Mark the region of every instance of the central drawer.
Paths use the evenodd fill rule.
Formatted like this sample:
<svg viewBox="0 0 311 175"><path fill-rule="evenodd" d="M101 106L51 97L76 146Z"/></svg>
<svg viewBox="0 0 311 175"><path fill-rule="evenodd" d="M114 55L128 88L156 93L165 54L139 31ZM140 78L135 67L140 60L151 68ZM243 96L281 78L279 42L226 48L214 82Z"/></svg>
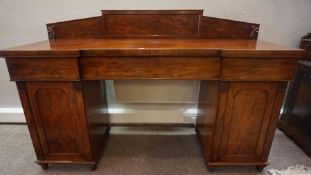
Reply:
<svg viewBox="0 0 311 175"><path fill-rule="evenodd" d="M169 79L196 80L215 80L219 79L220 75L220 68L221 62L219 57L84 57L79 60L81 77L83 80L102 79Z"/></svg>

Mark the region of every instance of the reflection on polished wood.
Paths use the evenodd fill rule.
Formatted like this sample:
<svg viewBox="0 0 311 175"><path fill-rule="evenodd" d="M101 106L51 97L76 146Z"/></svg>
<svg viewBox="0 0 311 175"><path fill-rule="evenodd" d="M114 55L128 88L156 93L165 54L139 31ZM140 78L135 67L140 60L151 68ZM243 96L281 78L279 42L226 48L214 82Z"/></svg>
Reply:
<svg viewBox="0 0 311 175"><path fill-rule="evenodd" d="M110 130L110 117L108 113L108 104L107 99L105 81L82 81L83 95L84 103L86 110L87 119L89 134L93 152L93 156L97 162L99 161L109 134Z"/></svg>
<svg viewBox="0 0 311 175"><path fill-rule="evenodd" d="M16 81L18 90L39 164L46 170L49 163L72 163L89 165L91 169L95 169L109 135L110 123L105 89L105 85L102 80L113 79L127 80L148 79L201 80L196 128L208 169L213 171L216 166L235 165L254 165L261 171L266 165L284 95L287 81L292 80L297 62L304 54L303 50L285 47L257 40L259 28L259 24L205 17L202 10L126 11L103 11L102 16L50 24L47 25L49 40L26 45L0 51L0 56L5 57L11 80ZM106 112L98 111L98 107Z"/></svg>

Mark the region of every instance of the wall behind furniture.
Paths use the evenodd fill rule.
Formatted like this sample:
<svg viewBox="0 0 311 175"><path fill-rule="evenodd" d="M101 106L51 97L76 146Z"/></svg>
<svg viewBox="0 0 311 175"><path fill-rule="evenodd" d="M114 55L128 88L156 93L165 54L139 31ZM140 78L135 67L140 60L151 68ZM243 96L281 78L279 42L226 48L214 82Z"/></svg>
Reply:
<svg viewBox="0 0 311 175"><path fill-rule="evenodd" d="M219 1L203 0L103 0L94 0L90 1L80 0L67 0L63 1L47 0L0 0L0 49L11 47L23 44L47 39L47 34L45 24L55 22L74 19L83 18L100 15L100 10L105 9L118 9L122 10L131 9L204 9L204 15L243 21L261 23L259 39L293 47L297 47L301 36L311 31L311 20L309 20L311 13L311 0L301 0L297 1L289 0L223 0ZM23 121L22 114L13 111L10 115L6 112L1 112L1 108L9 108L20 107L17 91L14 83L9 81L7 70L4 59L0 59L0 121ZM190 81L188 85L190 95L184 95L184 88L174 90L172 95L176 97L180 96L181 103L188 100L197 94L197 82ZM160 88L159 93L167 93L166 83L158 82L157 87ZM136 92L131 83L132 93L138 93L141 85L138 81ZM117 94L120 99L126 99L126 95ZM128 85L121 85L125 83L118 83L120 87L118 89ZM148 88L152 93L152 88ZM145 100L148 101L148 96Z"/></svg>

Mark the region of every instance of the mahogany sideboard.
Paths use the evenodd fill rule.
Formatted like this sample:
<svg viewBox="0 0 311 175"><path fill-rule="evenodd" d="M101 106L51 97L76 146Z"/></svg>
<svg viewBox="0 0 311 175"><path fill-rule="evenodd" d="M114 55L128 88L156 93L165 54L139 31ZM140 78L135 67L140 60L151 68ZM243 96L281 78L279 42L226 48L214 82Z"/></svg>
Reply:
<svg viewBox="0 0 311 175"><path fill-rule="evenodd" d="M37 163L47 170L49 163L67 163L88 165L95 169L109 135L110 126L108 113L97 113L95 109L107 109L105 86L100 80L166 79L173 80L201 80L199 96L199 112L196 123L197 134L208 169L213 170L216 166L235 165L253 165L260 171L266 166L269 153L288 81L293 79L297 62L304 54L303 50L285 47L257 40L259 24L242 22L203 16L203 10L191 10L121 11L102 11L102 16L56 23L47 25L49 40L0 51L0 56L5 58L11 80L16 82L21 101L37 158Z"/></svg>

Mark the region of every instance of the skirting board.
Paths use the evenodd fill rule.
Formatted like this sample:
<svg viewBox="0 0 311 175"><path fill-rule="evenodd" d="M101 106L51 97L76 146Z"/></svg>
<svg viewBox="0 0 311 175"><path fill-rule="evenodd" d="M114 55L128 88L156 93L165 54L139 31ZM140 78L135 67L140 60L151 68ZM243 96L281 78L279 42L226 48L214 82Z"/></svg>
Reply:
<svg viewBox="0 0 311 175"><path fill-rule="evenodd" d="M183 105L176 106L170 106L166 109L151 109L137 108L128 107L121 109L127 112L118 113L121 111L115 111L111 110L109 113L111 114L111 123L122 124L122 123L126 125L129 124L144 124L148 123L153 124L164 123L171 124L175 124L177 123L182 125L185 124L194 123L196 114L196 111L192 112L187 110ZM23 112L21 108L0 108L0 123L26 123L25 118Z"/></svg>
<svg viewBox="0 0 311 175"><path fill-rule="evenodd" d="M20 113L1 113L0 116L0 123L26 123L25 119L24 114Z"/></svg>

